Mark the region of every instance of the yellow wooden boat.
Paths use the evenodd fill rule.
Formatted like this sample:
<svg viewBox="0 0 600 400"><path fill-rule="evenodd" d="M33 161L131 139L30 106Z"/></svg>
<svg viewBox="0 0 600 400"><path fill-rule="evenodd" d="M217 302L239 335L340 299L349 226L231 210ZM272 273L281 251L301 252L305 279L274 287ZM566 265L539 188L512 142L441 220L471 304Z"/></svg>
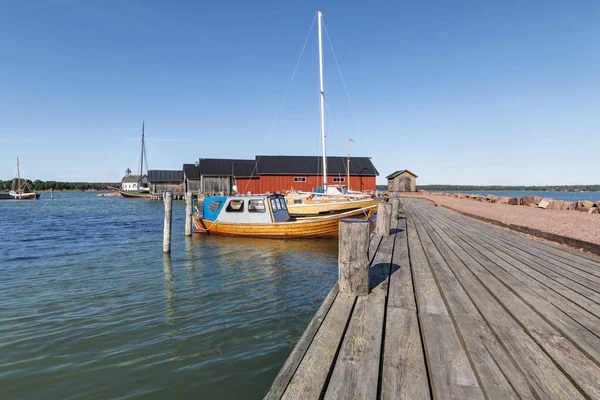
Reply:
<svg viewBox="0 0 600 400"><path fill-rule="evenodd" d="M371 198L359 199L354 200L342 197L322 197L318 196L301 198L302 197L286 197L286 201L289 214L293 217L306 216L313 216L326 215L338 213L342 213L367 207L376 206L380 200Z"/></svg>
<svg viewBox="0 0 600 400"><path fill-rule="evenodd" d="M198 211L192 216L196 233L206 233L237 236L276 238L304 238L337 237L339 221L344 218L352 218L369 219L376 211L377 206L373 205L346 212L328 216L303 218L295 218L290 216L283 195L218 196L205 198L202 216Z"/></svg>

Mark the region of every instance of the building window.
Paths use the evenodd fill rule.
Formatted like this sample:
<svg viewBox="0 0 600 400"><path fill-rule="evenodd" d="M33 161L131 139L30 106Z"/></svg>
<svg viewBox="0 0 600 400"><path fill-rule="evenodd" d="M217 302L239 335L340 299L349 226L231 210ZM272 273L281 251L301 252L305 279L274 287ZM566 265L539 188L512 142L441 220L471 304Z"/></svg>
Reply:
<svg viewBox="0 0 600 400"><path fill-rule="evenodd" d="M294 177L294 182L306 182L306 177Z"/></svg>
<svg viewBox="0 0 600 400"><path fill-rule="evenodd" d="M263 200L249 200L248 211L251 212L258 212L263 213L267 210L265 210L265 205Z"/></svg>
<svg viewBox="0 0 600 400"><path fill-rule="evenodd" d="M230 200L227 206L226 211L227 212L243 212L244 208L244 201L242 200Z"/></svg>
<svg viewBox="0 0 600 400"><path fill-rule="evenodd" d="M345 178L343 177L334 177L333 180L334 184L336 182L344 182L345 180Z"/></svg>

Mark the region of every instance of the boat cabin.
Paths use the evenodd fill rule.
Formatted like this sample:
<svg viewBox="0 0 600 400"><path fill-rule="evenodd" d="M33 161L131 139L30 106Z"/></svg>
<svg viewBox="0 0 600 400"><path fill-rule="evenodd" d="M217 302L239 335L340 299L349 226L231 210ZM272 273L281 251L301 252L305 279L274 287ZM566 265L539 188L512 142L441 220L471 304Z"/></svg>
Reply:
<svg viewBox="0 0 600 400"><path fill-rule="evenodd" d="M233 223L262 223L285 222L290 220L290 216L283 195L276 194L272 195L257 195L235 196L217 196L207 197L204 199L203 214L203 218L209 221L215 221Z"/></svg>

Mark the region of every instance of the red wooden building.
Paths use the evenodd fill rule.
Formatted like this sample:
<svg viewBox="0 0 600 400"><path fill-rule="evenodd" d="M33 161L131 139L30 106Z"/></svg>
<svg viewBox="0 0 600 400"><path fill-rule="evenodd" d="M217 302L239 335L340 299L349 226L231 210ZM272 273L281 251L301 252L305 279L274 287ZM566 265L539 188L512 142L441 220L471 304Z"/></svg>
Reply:
<svg viewBox="0 0 600 400"><path fill-rule="evenodd" d="M284 192L291 189L306 191L313 191L323 184L323 173L322 158L317 156L256 156L255 160L200 159L197 165L198 171L197 178L205 182L226 179L230 180L229 188L233 188L239 193L247 193ZM376 191L376 178L379 174L369 157L350 157L350 189L368 192ZM327 157L327 180L329 185L343 185L348 186L347 177L347 157ZM204 183L200 185L206 189L208 185ZM206 194L210 191L200 190Z"/></svg>

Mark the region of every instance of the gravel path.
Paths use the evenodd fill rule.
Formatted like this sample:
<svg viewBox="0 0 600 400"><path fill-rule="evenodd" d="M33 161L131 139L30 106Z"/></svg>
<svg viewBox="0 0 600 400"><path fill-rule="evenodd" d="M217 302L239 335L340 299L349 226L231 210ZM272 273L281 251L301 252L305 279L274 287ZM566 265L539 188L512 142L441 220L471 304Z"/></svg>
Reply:
<svg viewBox="0 0 600 400"><path fill-rule="evenodd" d="M438 204L453 208L457 210L500 221L507 224L514 224L593 243L600 244L600 214L589 215L580 211L557 210L546 210L537 208L480 202L473 200L452 198L452 197L425 195L420 194L411 196L431 199Z"/></svg>

